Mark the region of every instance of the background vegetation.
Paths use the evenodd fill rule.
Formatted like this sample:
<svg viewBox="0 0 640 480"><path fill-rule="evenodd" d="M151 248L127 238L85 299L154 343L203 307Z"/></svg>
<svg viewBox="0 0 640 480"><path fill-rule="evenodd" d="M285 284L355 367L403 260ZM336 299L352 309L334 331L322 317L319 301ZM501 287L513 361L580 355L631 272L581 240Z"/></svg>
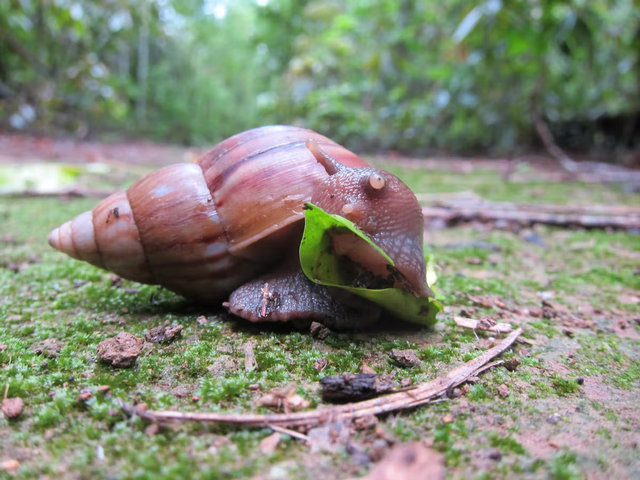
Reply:
<svg viewBox="0 0 640 480"><path fill-rule="evenodd" d="M269 123L301 124L326 133L350 147L361 150L390 149L419 154L429 149L515 151L536 145L531 111L540 110L565 146L608 150L632 147L638 128L639 94L640 10L638 0L449 0L437 2L410 0L106 0L99 2L67 0L11 0L0 3L0 124L9 129L72 132L81 137L109 132L191 144L209 144L247 128Z"/></svg>

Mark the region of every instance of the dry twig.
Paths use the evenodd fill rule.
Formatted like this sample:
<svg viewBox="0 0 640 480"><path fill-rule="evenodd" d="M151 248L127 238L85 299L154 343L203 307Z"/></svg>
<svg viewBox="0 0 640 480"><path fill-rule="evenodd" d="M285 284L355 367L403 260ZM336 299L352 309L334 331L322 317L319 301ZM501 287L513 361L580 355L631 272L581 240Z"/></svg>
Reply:
<svg viewBox="0 0 640 480"><path fill-rule="evenodd" d="M161 411L140 411L131 405L119 400L122 409L129 415L135 415L153 422L181 421L210 422L253 426L302 427L309 428L329 422L346 421L373 415L378 415L399 410L412 408L429 403L467 380L494 358L509 348L522 333L522 329L517 329L495 346L474 359L452 370L447 374L417 386L413 390L394 393L389 395L365 401L337 406L319 408L315 410L281 414L234 414L199 412Z"/></svg>
<svg viewBox="0 0 640 480"><path fill-rule="evenodd" d="M253 348L253 342L250 341L244 344L243 347L244 357L245 371L249 372L254 370L257 366L257 364Z"/></svg>

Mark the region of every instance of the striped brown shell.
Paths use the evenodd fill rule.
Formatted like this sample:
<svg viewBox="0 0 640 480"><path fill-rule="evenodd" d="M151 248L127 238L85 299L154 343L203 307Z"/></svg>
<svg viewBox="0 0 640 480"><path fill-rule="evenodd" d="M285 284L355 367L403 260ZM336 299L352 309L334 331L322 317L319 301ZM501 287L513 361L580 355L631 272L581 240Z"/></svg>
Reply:
<svg viewBox="0 0 640 480"><path fill-rule="evenodd" d="M209 301L219 300L251 278L268 268L294 246L292 242L299 238L299 225L303 217L303 205L310 200L315 189L328 175L304 144L311 137L328 153L347 166L368 166L362 159L329 139L310 130L286 126L269 126L243 132L220 143L193 163L175 164L156 171L142 178L127 190L115 193L93 208L49 233L49 244L72 257L111 271L122 277L144 283L161 285L187 297Z"/></svg>

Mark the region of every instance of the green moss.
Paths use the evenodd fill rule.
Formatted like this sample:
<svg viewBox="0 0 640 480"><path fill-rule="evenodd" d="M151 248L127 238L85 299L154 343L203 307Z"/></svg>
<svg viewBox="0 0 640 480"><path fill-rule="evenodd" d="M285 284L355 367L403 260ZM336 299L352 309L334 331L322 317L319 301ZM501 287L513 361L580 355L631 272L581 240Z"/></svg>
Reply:
<svg viewBox="0 0 640 480"><path fill-rule="evenodd" d="M480 384L475 384L470 387L469 391L466 397L473 401L483 401L489 399L484 385Z"/></svg>
<svg viewBox="0 0 640 480"><path fill-rule="evenodd" d="M621 372L617 374L612 375L611 380L614 385L620 388L628 389L637 388L640 381L640 360L631 360L630 365Z"/></svg>
<svg viewBox="0 0 640 480"><path fill-rule="evenodd" d="M438 347L431 345L419 351L422 359L427 362L439 362L448 363L457 352L457 350L451 347Z"/></svg>
<svg viewBox="0 0 640 480"><path fill-rule="evenodd" d="M572 394L578 392L581 388L575 379L570 379L564 378L554 373L551 378L551 383L556 394L563 396Z"/></svg>
<svg viewBox="0 0 640 480"><path fill-rule="evenodd" d="M576 455L566 451L554 457L551 463L551 478L554 480L581 480L584 478L579 471L576 464L577 460Z"/></svg>
<svg viewBox="0 0 640 480"><path fill-rule="evenodd" d="M523 446L514 439L508 436L499 436L498 434L494 434L489 436L489 442L491 446L500 449L504 453L512 452L521 455L527 453Z"/></svg>
<svg viewBox="0 0 640 480"><path fill-rule="evenodd" d="M549 396L555 392L549 384L542 380L535 380L533 387L527 390L527 394L530 399L534 399L543 398Z"/></svg>
<svg viewBox="0 0 640 480"><path fill-rule="evenodd" d="M540 321L531 321L528 325L534 328L547 337L552 338L558 333L558 329L551 325L551 323L547 320L542 320Z"/></svg>

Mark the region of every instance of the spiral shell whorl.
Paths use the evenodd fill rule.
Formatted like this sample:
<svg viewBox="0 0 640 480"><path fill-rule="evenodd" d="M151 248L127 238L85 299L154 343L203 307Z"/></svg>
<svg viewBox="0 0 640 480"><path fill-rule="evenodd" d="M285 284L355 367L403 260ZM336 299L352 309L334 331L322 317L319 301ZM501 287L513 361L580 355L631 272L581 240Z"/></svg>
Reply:
<svg viewBox="0 0 640 480"><path fill-rule="evenodd" d="M94 265L111 271L123 277L143 283L155 283L155 277L149 269L144 250L141 245L138 230L125 192L117 192L102 201L91 211L85 212L51 232L49 236L49 242L51 246L73 258L85 261Z"/></svg>

